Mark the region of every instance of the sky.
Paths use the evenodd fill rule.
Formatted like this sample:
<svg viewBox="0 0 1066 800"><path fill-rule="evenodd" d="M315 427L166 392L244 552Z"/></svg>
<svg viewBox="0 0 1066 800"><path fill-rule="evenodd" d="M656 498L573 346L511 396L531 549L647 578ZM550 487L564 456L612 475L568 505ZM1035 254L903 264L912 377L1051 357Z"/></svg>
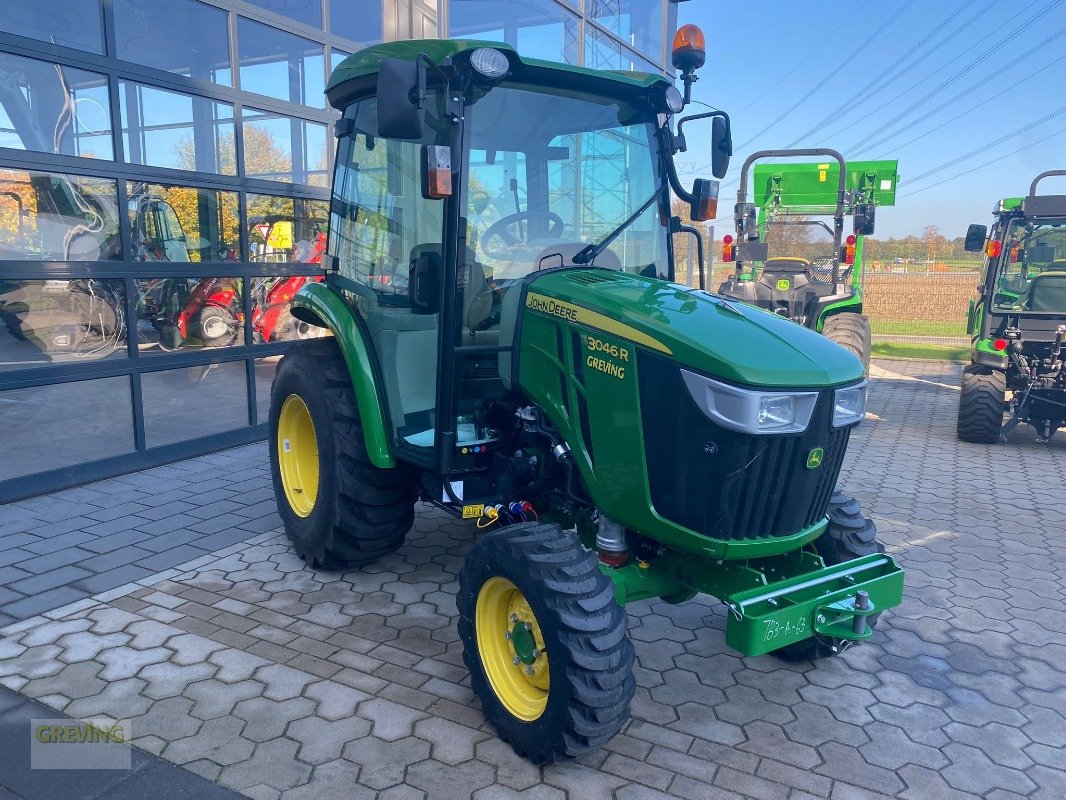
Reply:
<svg viewBox="0 0 1066 800"><path fill-rule="evenodd" d="M812 0L801 2L724 3L713 0L680 2L678 24L696 23L707 36L707 63L694 87L694 99L728 112L732 121L734 157L721 189L721 209L732 209L740 165L754 150L826 146L840 151L847 160L898 158L900 178L895 207L877 212L877 238L919 234L926 225L935 225L949 238L964 235L967 223L990 223L992 207L999 198L1025 195L1033 176L1048 169L1066 169L1066 0L1041 0L1012 4L989 0ZM689 152L677 156L682 175L709 177L709 125L693 124ZM1042 191L1066 190L1066 178L1041 184ZM719 213L719 224L729 225L729 213ZM705 110L696 104L689 113Z"/></svg>

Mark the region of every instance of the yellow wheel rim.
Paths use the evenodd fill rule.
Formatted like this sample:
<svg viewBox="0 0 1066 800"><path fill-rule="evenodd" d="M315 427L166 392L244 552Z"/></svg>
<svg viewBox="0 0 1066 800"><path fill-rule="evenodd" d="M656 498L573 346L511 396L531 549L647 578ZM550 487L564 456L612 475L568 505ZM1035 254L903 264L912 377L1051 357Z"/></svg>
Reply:
<svg viewBox="0 0 1066 800"><path fill-rule="evenodd" d="M287 501L293 512L301 517L308 517L316 504L319 486L319 455L314 427L310 413L303 399L294 394L284 400L279 414L277 448L281 479Z"/></svg>
<svg viewBox="0 0 1066 800"><path fill-rule="evenodd" d="M479 654L491 687L499 700L512 715L528 723L542 716L547 704L549 685L549 665L543 637L536 617L523 594L513 583L503 577L492 577L482 585L476 601L475 624Z"/></svg>

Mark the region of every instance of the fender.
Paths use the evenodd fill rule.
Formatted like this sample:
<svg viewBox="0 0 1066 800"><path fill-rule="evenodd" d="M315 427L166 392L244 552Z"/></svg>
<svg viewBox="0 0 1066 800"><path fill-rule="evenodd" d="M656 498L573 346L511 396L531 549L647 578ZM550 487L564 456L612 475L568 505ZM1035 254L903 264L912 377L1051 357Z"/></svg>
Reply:
<svg viewBox="0 0 1066 800"><path fill-rule="evenodd" d="M368 343L351 307L335 289L325 283L307 282L292 299L291 312L297 319L330 330L338 342L347 366L352 384L369 457L374 466L381 468L394 468L398 462L392 452Z"/></svg>

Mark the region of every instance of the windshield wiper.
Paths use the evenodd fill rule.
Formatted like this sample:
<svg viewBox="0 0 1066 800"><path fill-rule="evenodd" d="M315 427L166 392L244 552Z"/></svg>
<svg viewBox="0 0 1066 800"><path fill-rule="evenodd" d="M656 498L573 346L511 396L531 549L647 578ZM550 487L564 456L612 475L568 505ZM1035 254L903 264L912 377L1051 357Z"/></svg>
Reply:
<svg viewBox="0 0 1066 800"><path fill-rule="evenodd" d="M664 187L658 187L652 195L629 217L624 221L607 236L597 244L587 246L574 255L572 261L576 264L588 264L594 261L620 234L643 214L662 194Z"/></svg>

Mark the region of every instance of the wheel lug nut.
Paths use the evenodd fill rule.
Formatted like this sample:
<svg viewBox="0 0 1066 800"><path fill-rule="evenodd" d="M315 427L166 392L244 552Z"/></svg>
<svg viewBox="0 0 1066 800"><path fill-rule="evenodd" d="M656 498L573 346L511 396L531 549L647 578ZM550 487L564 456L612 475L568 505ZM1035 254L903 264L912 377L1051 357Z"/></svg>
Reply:
<svg viewBox="0 0 1066 800"><path fill-rule="evenodd" d="M513 665L518 665L521 663L521 659L517 656L515 656L512 660Z"/></svg>
<svg viewBox="0 0 1066 800"><path fill-rule="evenodd" d="M512 635L511 631L505 631L504 636L506 640L510 640L512 639Z"/></svg>
<svg viewBox="0 0 1066 800"><path fill-rule="evenodd" d="M534 648L531 655L535 659L540 655L540 651L538 649Z"/></svg>
<svg viewBox="0 0 1066 800"><path fill-rule="evenodd" d="M532 630L531 624L527 622L527 623L522 624L526 632L531 632Z"/></svg>
<svg viewBox="0 0 1066 800"><path fill-rule="evenodd" d="M527 675L533 676L535 671L534 668L531 664L530 666L527 666L526 671Z"/></svg>

